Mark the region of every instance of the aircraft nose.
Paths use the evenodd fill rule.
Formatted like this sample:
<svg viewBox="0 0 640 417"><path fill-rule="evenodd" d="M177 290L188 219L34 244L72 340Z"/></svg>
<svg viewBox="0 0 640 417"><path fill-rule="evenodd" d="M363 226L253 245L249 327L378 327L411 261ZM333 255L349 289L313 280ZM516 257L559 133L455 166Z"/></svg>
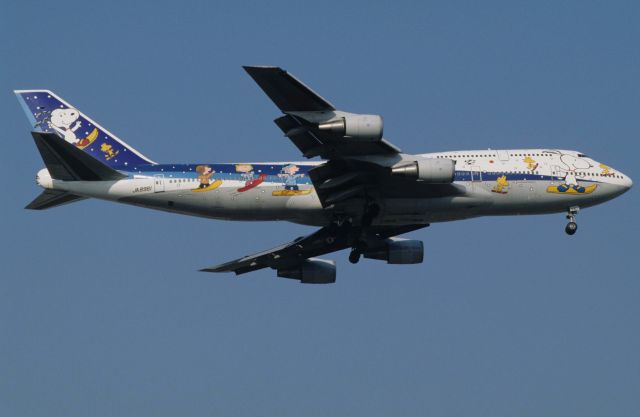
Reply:
<svg viewBox="0 0 640 417"><path fill-rule="evenodd" d="M632 187L633 183L633 182L629 176L623 174L623 186L628 190Z"/></svg>

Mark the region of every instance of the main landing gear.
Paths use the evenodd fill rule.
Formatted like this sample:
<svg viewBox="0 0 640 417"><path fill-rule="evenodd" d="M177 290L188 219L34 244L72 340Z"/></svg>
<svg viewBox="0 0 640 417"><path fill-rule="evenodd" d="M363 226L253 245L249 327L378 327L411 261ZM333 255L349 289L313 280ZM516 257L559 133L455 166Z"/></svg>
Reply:
<svg viewBox="0 0 640 417"><path fill-rule="evenodd" d="M349 262L353 264L355 264L359 262L361 254L359 250L355 248L353 248L350 253L349 256Z"/></svg>
<svg viewBox="0 0 640 417"><path fill-rule="evenodd" d="M578 227L576 221L576 216L579 210L579 207L575 206L569 208L566 217L569 222L566 226L565 228L565 232L569 235L574 235L576 232Z"/></svg>
<svg viewBox="0 0 640 417"><path fill-rule="evenodd" d="M367 246L367 242L364 238L364 230L370 227L374 219L380 213L381 207L373 200L368 200L364 207L361 222L362 231L360 236L352 248L348 258L350 263L354 264L358 263Z"/></svg>

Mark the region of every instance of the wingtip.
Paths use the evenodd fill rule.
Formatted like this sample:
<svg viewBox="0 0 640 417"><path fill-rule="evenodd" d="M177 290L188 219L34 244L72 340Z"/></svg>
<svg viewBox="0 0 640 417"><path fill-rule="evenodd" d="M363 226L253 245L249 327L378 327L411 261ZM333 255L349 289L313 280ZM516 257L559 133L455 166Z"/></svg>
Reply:
<svg viewBox="0 0 640 417"><path fill-rule="evenodd" d="M286 72L286 70L285 70L280 67L276 66L272 66L264 65L266 66L252 65L245 65L243 66L242 66L245 71L250 74L262 71L279 71Z"/></svg>
<svg viewBox="0 0 640 417"><path fill-rule="evenodd" d="M198 272L204 272L215 273L226 272L230 272L226 270L221 270L220 268L214 267L207 267L205 268L199 269Z"/></svg>

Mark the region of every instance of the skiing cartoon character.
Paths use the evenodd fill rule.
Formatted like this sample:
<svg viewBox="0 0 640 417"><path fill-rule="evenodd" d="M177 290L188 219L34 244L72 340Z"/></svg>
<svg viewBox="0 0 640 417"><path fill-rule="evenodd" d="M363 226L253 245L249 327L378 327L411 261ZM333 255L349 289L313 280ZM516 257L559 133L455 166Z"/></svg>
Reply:
<svg viewBox="0 0 640 417"><path fill-rule="evenodd" d="M529 156L528 156L523 159L523 162L527 164L528 169L532 171L535 171L539 165L534 159Z"/></svg>
<svg viewBox="0 0 640 417"><path fill-rule="evenodd" d="M254 169L252 165L250 164L236 164L235 169L236 167L236 172L240 173L240 177L246 182L248 182L254 179Z"/></svg>
<svg viewBox="0 0 640 417"><path fill-rule="evenodd" d="M79 120L79 112L75 109L54 109L51 113L48 125L68 142L75 145L78 141L75 132L81 127L81 123Z"/></svg>
<svg viewBox="0 0 640 417"><path fill-rule="evenodd" d="M301 169L294 164L290 164L283 167L281 171L278 175L282 180L284 185L284 189L276 190L272 192L272 196L283 196L287 197L305 195L310 194L313 190L313 188L302 190L300 190L297 183L299 178L305 177L303 173L298 173Z"/></svg>
<svg viewBox="0 0 640 417"><path fill-rule="evenodd" d="M196 172L199 174L197 178L200 182L199 189L207 188L210 184L210 177L215 173L213 169L207 165L198 165L196 168Z"/></svg>
<svg viewBox="0 0 640 417"><path fill-rule="evenodd" d="M506 175L501 175L503 176L498 177L495 186L490 190L493 192L501 194L507 194L509 185Z"/></svg>
<svg viewBox="0 0 640 417"><path fill-rule="evenodd" d="M104 154L106 160L109 160L113 158L118 155L119 151L118 150L114 151L112 146L106 143L102 143L100 150L101 148L101 150Z"/></svg>
<svg viewBox="0 0 640 417"><path fill-rule="evenodd" d="M604 176L611 176L615 175L611 172L611 168L608 166L602 163L599 166L600 169L602 169L601 175Z"/></svg>
<svg viewBox="0 0 640 417"><path fill-rule="evenodd" d="M300 169L299 167L293 164L290 164L283 167L280 174L278 174L278 177L282 178L285 186L285 190L290 191L298 191L299 189L297 182L298 178L304 177L304 174L297 174Z"/></svg>
<svg viewBox="0 0 640 417"><path fill-rule="evenodd" d="M238 192L244 192L256 187L262 183L266 179L267 175L262 173L255 179L254 169L251 164L236 164L236 172L239 172L241 177L245 181L245 185L242 187L237 189Z"/></svg>
<svg viewBox="0 0 640 417"><path fill-rule="evenodd" d="M578 171L590 169L591 165L588 161L568 154L561 154L560 160L566 168L565 173L564 183L557 186L549 186L546 191L551 193L572 194L588 194L594 191L597 185L595 184L585 187L578 184L577 177Z"/></svg>

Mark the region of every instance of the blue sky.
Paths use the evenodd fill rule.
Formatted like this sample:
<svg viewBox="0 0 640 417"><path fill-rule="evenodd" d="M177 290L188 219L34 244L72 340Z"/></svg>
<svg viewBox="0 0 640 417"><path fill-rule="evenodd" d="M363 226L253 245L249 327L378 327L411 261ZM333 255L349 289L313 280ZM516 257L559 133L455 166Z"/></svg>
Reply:
<svg viewBox="0 0 640 417"><path fill-rule="evenodd" d="M0 280L0 416L395 416L634 416L640 408L640 284L638 280L638 193L635 189L615 201L579 213L580 231L573 238L564 235L564 215L480 219L436 225L410 235L425 241L425 264L393 267L372 260L351 266L344 252L332 255L339 267L338 283L327 286L304 286L263 271L240 278L195 272L200 268L272 246L309 232L311 228L283 223L233 223L184 217L90 200L38 213L22 209L40 192L33 179L42 164L12 89L50 88L149 157L159 162L296 160L301 157L271 121L280 113L241 68L241 64L278 65L287 68L341 109L384 115L386 137L409 152L496 148L545 147L581 150L639 180L640 7L635 1L249 2L19 2L0 4L1 55L0 104L4 131L0 165L4 195L0 213L2 274Z"/></svg>

